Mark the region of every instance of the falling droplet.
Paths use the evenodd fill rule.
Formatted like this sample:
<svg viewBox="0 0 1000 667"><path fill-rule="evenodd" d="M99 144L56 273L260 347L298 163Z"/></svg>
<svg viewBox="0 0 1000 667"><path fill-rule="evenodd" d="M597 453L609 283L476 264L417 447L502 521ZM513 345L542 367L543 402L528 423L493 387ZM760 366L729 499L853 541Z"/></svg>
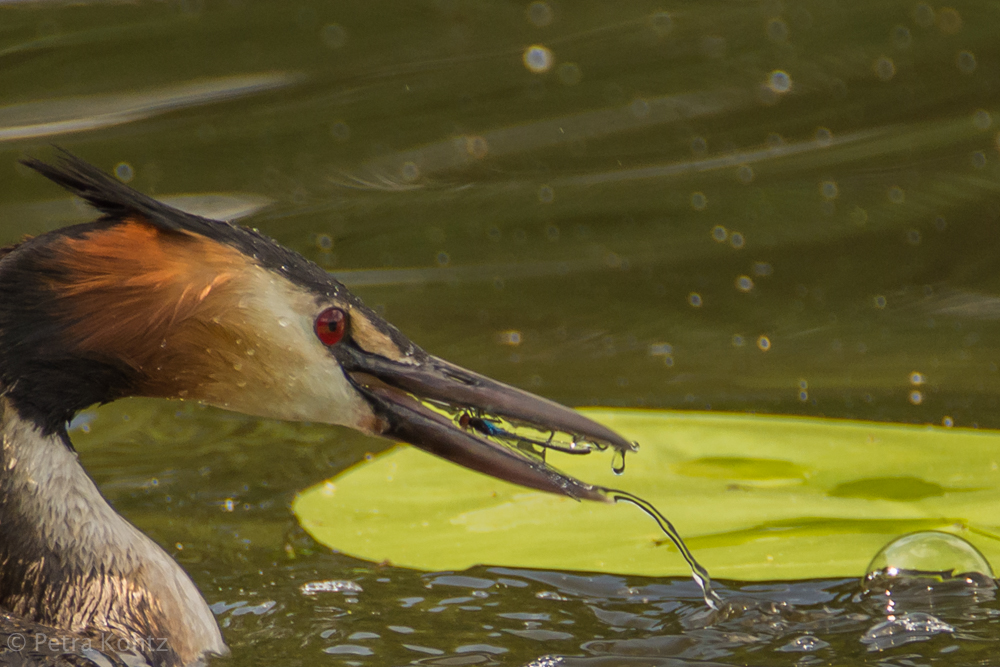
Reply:
<svg viewBox="0 0 1000 667"><path fill-rule="evenodd" d="M612 460L612 472L616 475L622 475L625 470L625 456L626 452L621 450L617 450Z"/></svg>

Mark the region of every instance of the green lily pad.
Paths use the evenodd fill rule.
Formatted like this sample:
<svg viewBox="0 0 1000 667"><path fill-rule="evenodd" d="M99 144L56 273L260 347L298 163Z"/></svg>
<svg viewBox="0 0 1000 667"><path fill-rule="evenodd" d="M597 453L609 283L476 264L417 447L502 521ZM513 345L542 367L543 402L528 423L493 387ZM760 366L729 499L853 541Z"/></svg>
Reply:
<svg viewBox="0 0 1000 667"><path fill-rule="evenodd" d="M918 530L943 530L961 535L979 548L995 567L1000 561L1000 432L831 420L707 413L588 409L584 413L642 444L641 452L629 457L625 475L613 475L611 455L550 456L550 463L585 481L628 491L649 500L673 522L697 558L715 578L757 580L860 576L877 551L895 537ZM521 488L456 466L409 447L398 447L298 495L293 507L303 527L321 543L360 558L425 570L460 570L478 564L660 576L689 574L684 561L650 518L631 505L581 502Z"/></svg>

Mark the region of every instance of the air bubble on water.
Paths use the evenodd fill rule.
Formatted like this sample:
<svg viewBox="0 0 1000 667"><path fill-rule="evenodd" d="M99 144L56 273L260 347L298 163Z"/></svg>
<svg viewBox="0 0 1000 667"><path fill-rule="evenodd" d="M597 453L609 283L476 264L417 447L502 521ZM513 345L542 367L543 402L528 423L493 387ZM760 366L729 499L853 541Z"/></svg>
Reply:
<svg viewBox="0 0 1000 667"><path fill-rule="evenodd" d="M806 391L800 391L798 395L799 400L803 402L809 401L808 400L808 392Z"/></svg>
<svg viewBox="0 0 1000 667"><path fill-rule="evenodd" d="M992 118L990 113L983 109L977 109L973 115L973 123L976 128L980 130L986 130L992 125Z"/></svg>
<svg viewBox="0 0 1000 667"><path fill-rule="evenodd" d="M115 176L123 183L127 183L133 180L134 176L134 168L127 162L119 162L114 169Z"/></svg>
<svg viewBox="0 0 1000 667"><path fill-rule="evenodd" d="M735 249L741 249L745 244L745 239L743 235L739 232L733 232L730 237L730 245Z"/></svg>
<svg viewBox="0 0 1000 667"><path fill-rule="evenodd" d="M920 244L922 240L922 235L920 231L916 229L909 229L906 233L906 240L908 244L916 246Z"/></svg>
<svg viewBox="0 0 1000 667"><path fill-rule="evenodd" d="M743 347L745 344L745 340L743 336L735 333L732 337L732 345L735 347Z"/></svg>
<svg viewBox="0 0 1000 667"><path fill-rule="evenodd" d="M770 339L766 336L760 336L757 341L758 348L762 351L768 351L771 347L771 343Z"/></svg>
<svg viewBox="0 0 1000 667"><path fill-rule="evenodd" d="M539 202L546 204L552 203L554 200L554 191L552 187L548 185L543 185L539 187L537 195Z"/></svg>
<svg viewBox="0 0 1000 667"><path fill-rule="evenodd" d="M737 277L735 284L736 288L740 291L745 293L750 291L754 288L754 284L750 276L742 275Z"/></svg>
<svg viewBox="0 0 1000 667"><path fill-rule="evenodd" d="M876 554L866 569L866 573L861 583L863 592L868 593L882 591L900 577L924 577L931 583L958 578L993 582L993 572L988 561L976 547L957 535L940 531L922 531L905 535L891 541Z"/></svg>
<svg viewBox="0 0 1000 667"><path fill-rule="evenodd" d="M280 327L284 328L289 326L290 322L289 318L282 316L277 319L277 322Z"/></svg>
<svg viewBox="0 0 1000 667"><path fill-rule="evenodd" d="M694 192L691 196L690 200L692 208L697 211L703 211L707 206L707 199L703 192Z"/></svg>
<svg viewBox="0 0 1000 667"><path fill-rule="evenodd" d="M825 199L832 200L838 196L839 190L836 182L832 180L828 180L820 183L819 187L821 196Z"/></svg>
<svg viewBox="0 0 1000 667"><path fill-rule="evenodd" d="M691 140L690 147L693 155L700 157L705 155L708 151L707 140L704 138L699 136Z"/></svg>
<svg viewBox="0 0 1000 667"><path fill-rule="evenodd" d="M539 45L533 45L524 50L522 59L525 66L531 73L544 73L549 71L552 67L554 63L554 57L551 51L547 47Z"/></svg>
<svg viewBox="0 0 1000 667"><path fill-rule="evenodd" d="M944 416L942 420L942 425L946 428L950 428L954 426L954 421L952 417L948 416Z"/></svg>
<svg viewBox="0 0 1000 667"><path fill-rule="evenodd" d="M817 143L823 146L829 146L832 142L832 132L827 128L821 127L816 130L814 137Z"/></svg>
<svg viewBox="0 0 1000 667"><path fill-rule="evenodd" d="M754 171L750 165L741 165L737 170L737 179L744 184L748 184L752 182L755 176Z"/></svg>
<svg viewBox="0 0 1000 667"><path fill-rule="evenodd" d="M780 134L776 133L770 133L766 139L767 146L771 149L781 147L784 143L784 139Z"/></svg>
<svg viewBox="0 0 1000 667"><path fill-rule="evenodd" d="M773 268L771 264L767 262L755 262L752 268L754 275L761 276L769 276L773 274Z"/></svg>
<svg viewBox="0 0 1000 667"><path fill-rule="evenodd" d="M971 154L970 160L972 164L975 168L980 169L984 168L987 164L987 159L985 153L981 151L976 151Z"/></svg>
<svg viewBox="0 0 1000 667"><path fill-rule="evenodd" d="M887 306L887 301L885 297L881 295L873 297L873 304L875 308L879 309L883 309Z"/></svg>
<svg viewBox="0 0 1000 667"><path fill-rule="evenodd" d="M830 647L829 643L810 635L803 635L796 638L787 644L777 649L778 651L787 652L812 652L823 648Z"/></svg>
<svg viewBox="0 0 1000 667"><path fill-rule="evenodd" d="M450 262L450 256L447 252L443 251L439 251L436 256L436 261L439 266L443 267L447 266Z"/></svg>
<svg viewBox="0 0 1000 667"><path fill-rule="evenodd" d="M922 385L926 383L926 377L924 374L917 371L910 372L909 378L910 384L914 386L918 386Z"/></svg>
<svg viewBox="0 0 1000 667"><path fill-rule="evenodd" d="M920 405L923 401L924 397L923 392L916 390L910 392L908 399L911 404L916 405Z"/></svg>
<svg viewBox="0 0 1000 667"><path fill-rule="evenodd" d="M699 294L695 292L691 292L688 296L688 302L691 306L696 308L701 307L702 303L702 298Z"/></svg>
<svg viewBox="0 0 1000 667"><path fill-rule="evenodd" d="M713 239L718 242L725 242L728 236L726 228L720 225L716 225L718 226L713 227L711 234Z"/></svg>

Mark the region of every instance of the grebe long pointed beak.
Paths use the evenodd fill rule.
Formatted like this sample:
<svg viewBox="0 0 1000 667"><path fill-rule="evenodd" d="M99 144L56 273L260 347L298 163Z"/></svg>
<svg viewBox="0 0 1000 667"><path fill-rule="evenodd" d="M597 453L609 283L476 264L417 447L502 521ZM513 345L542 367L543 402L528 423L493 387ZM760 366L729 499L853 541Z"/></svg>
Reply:
<svg viewBox="0 0 1000 667"><path fill-rule="evenodd" d="M386 425L382 435L411 444L459 465L528 487L581 499L608 501L602 489L565 475L545 463L545 450L552 449L572 453L587 453L593 449L613 448L621 452L634 451L637 447L609 429L559 404L493 380L430 355L402 363L367 353L355 346L344 345L334 352L352 383L369 400Z"/></svg>

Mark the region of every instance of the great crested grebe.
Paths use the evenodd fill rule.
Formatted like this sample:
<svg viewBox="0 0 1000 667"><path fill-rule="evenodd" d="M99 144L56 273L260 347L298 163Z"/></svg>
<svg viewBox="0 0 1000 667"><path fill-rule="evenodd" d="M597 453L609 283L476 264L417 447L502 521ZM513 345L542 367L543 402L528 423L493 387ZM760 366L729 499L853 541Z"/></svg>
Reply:
<svg viewBox="0 0 1000 667"><path fill-rule="evenodd" d="M187 574L165 551L113 510L80 465L67 433L67 424L80 409L130 396L189 399L261 417L335 424L411 444L466 467L525 486L582 499L609 501L607 490L580 482L551 469L533 450L549 446L573 452L609 446L623 452L635 447L616 433L560 405L461 368L423 351L315 264L250 229L185 213L137 192L76 157L64 152L55 166L29 158L22 162L85 200L103 214L98 220L46 233L0 251L0 614L82 636L122 638L153 666L189 665L228 651L212 613ZM513 433L526 425L542 432L566 434L568 441L521 438Z"/></svg>

